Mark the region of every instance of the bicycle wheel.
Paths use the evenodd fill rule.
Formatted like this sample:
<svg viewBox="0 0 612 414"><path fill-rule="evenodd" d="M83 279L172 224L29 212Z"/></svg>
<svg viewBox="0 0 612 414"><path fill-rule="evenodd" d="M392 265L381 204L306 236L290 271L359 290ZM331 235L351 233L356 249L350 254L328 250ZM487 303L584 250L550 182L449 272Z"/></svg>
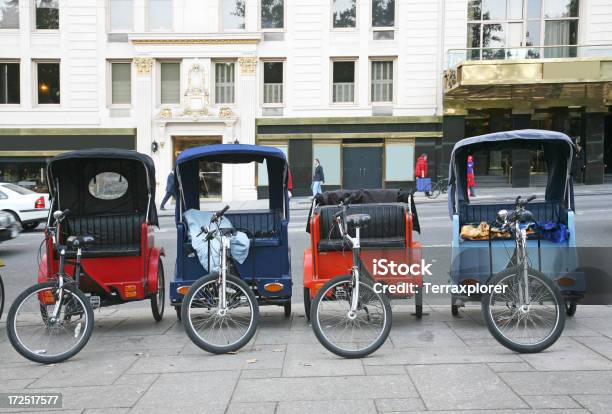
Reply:
<svg viewBox="0 0 612 414"><path fill-rule="evenodd" d="M489 284L499 286L506 289L504 293L487 293L482 296L482 308L487 327L496 340L506 347L516 352L523 353L536 353L548 348L555 343L563 331L565 322L565 305L559 290L547 276L532 269L528 271L529 300L527 305L522 305L519 294L524 288L524 279L522 275L518 275L516 269L509 269L493 276Z"/></svg>
<svg viewBox="0 0 612 414"><path fill-rule="evenodd" d="M389 334L392 322L390 301L386 296L375 292L373 284L369 281L361 280L359 287L359 298L357 312L352 318L349 314L353 289L352 276L348 275L334 278L329 281L320 288L311 305L311 321L314 332L320 343L332 353L347 358L357 358L364 357L372 353L382 346Z"/></svg>
<svg viewBox="0 0 612 414"><path fill-rule="evenodd" d="M3 313L4 303L4 297L5 295L3 281L1 277L0 278L0 321Z"/></svg>
<svg viewBox="0 0 612 414"><path fill-rule="evenodd" d="M432 185L432 188L429 197L430 199L434 199L438 197L440 195L441 191L439 183L436 183Z"/></svg>
<svg viewBox="0 0 612 414"><path fill-rule="evenodd" d="M32 361L47 364L62 362L76 355L86 344L91 336L94 324L94 314L88 299L78 288L71 286L64 286L61 301L61 306L55 319L49 316L53 314L55 306L59 300L59 290L57 282L47 282L30 287L20 294L12 305L8 313L7 328L9 340L16 351L26 358Z"/></svg>
<svg viewBox="0 0 612 414"><path fill-rule="evenodd" d="M219 307L220 282L218 274L211 274L200 279L192 285L183 300L181 312L181 319L189 337L197 346L211 353L219 354L237 351L249 342L254 335L257 329L259 314L257 301L249 286L242 280L236 276L228 275L226 279L226 293L227 309L223 312Z"/></svg>
<svg viewBox="0 0 612 414"><path fill-rule="evenodd" d="M156 322L160 322L163 318L165 303L165 281L163 264L161 260L159 260L158 265L158 286L157 293L151 296L150 300L151 302L151 308L153 317Z"/></svg>

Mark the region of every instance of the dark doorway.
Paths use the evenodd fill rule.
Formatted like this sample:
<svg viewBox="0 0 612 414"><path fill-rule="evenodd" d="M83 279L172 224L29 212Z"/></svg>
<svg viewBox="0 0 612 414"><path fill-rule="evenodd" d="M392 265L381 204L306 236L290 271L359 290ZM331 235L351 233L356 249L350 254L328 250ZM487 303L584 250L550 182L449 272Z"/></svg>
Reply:
<svg viewBox="0 0 612 414"><path fill-rule="evenodd" d="M612 174L612 115L608 115L605 119L604 144L604 168L605 174Z"/></svg>
<svg viewBox="0 0 612 414"><path fill-rule="evenodd" d="M343 149L343 189L369 189L380 188L382 185L382 146L345 146Z"/></svg>

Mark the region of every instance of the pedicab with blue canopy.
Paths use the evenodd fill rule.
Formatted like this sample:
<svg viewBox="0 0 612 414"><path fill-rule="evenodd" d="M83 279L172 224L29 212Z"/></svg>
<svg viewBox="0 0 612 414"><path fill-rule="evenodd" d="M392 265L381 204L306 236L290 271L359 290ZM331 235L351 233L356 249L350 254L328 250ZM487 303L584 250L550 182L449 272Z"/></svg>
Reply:
<svg viewBox="0 0 612 414"><path fill-rule="evenodd" d="M194 240L198 236L200 225L216 215L224 216L220 227L232 227L238 231L232 236L231 267L250 288L257 299L258 305L275 305L282 306L287 317L291 314L291 301L292 287L289 244L288 239L288 223L290 218L288 190L288 165L284 153L277 148L243 144L216 144L188 149L180 154L176 161L175 172L175 183L178 190L175 217L177 229L177 255L174 280L170 283L171 303L176 309L179 320L182 301L192 283L215 270L216 262L202 260L194 250ZM216 162L226 164L240 164L257 163L259 168L267 168L269 200L268 209L239 210L225 209L216 213L200 211L200 189L199 165L203 162ZM216 251L213 245L209 251ZM203 232L207 227L202 225Z"/></svg>
<svg viewBox="0 0 612 414"><path fill-rule="evenodd" d="M576 248L575 209L571 168L574 155L574 145L569 137L563 133L543 130L518 130L490 134L463 139L455 145L451 155L449 170L448 208L452 224L452 240L451 283L458 286L484 284L494 275L506 270L516 262L514 241L508 232L500 231L495 225L500 213L504 216L514 211L516 206L527 206L533 226L527 228L526 249L530 267L552 279L564 298L567 316L575 314L577 301L584 295L585 289L584 275L578 271L578 258ZM510 202L497 203L475 202L470 199L467 183L467 157L479 151L497 151L501 150L538 150L543 151L548 173L544 200L518 198ZM480 301L480 295L467 296L455 293L452 298L452 312L455 316L466 301Z"/></svg>

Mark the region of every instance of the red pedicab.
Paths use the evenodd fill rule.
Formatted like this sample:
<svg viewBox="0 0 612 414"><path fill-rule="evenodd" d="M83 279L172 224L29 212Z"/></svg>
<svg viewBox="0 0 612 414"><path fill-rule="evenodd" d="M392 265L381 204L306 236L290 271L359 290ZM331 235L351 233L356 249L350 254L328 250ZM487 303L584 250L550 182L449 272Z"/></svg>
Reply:
<svg viewBox="0 0 612 414"><path fill-rule="evenodd" d="M38 283L23 292L15 301L9 312L7 326L10 340L15 349L26 358L40 363L56 363L72 357L86 345L93 328L93 308L149 299L154 319L160 321L163 315L165 295L164 271L161 259L164 250L155 246L153 226L159 225L155 204L155 167L149 156L128 150L110 149L92 149L65 153L52 159L47 166L47 175L52 199L44 243L46 251L40 259Z"/></svg>

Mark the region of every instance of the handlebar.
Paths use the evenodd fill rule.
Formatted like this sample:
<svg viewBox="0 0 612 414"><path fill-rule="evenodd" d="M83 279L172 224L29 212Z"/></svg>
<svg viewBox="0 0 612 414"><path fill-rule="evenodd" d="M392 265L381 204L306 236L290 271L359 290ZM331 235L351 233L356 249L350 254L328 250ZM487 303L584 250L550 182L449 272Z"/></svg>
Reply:
<svg viewBox="0 0 612 414"><path fill-rule="evenodd" d="M229 204L228 206L227 204L222 210L218 211L215 213L214 214L216 218L221 218L230 208Z"/></svg>
<svg viewBox="0 0 612 414"><path fill-rule="evenodd" d="M58 210L53 213L53 217L56 221L60 221L64 219L70 212L69 208L64 210Z"/></svg>

